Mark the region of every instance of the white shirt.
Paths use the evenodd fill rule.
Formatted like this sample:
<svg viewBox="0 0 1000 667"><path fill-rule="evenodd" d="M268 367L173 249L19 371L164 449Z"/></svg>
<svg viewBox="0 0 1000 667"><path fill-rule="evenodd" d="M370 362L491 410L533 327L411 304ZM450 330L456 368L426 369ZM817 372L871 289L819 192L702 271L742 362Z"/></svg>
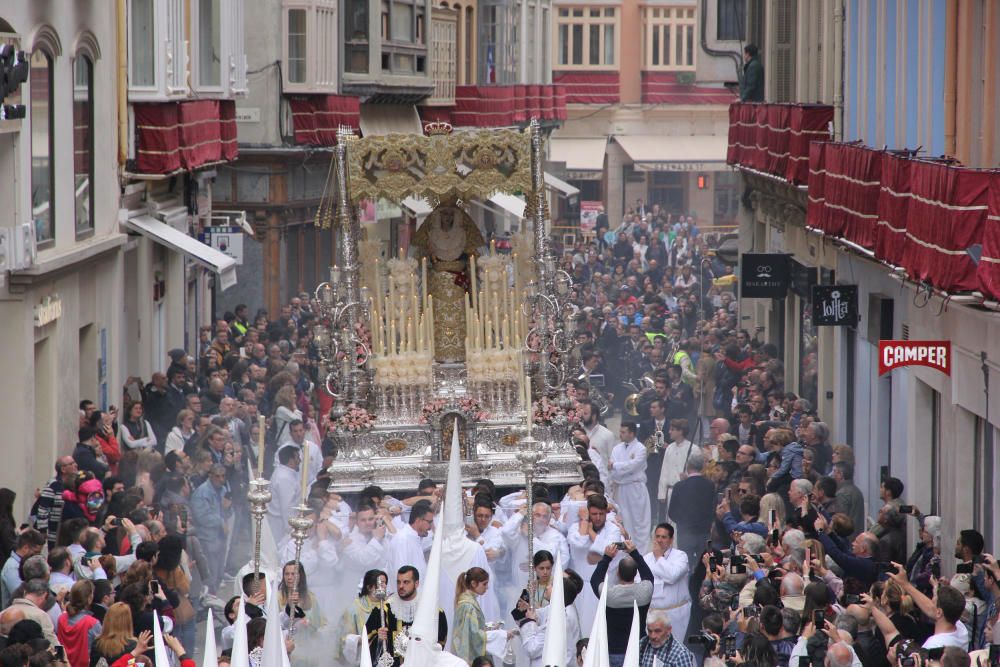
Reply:
<svg viewBox="0 0 1000 667"><path fill-rule="evenodd" d="M544 651L545 636L547 630L550 605L536 610L538 621L534 622L529 621L523 624L520 629L522 641L522 648L530 660L531 667L542 667L542 659ZM575 667L576 663L575 655L577 642L581 637L580 623L576 608L573 604L566 606L566 646L565 667Z"/></svg>
<svg viewBox="0 0 1000 667"><path fill-rule="evenodd" d="M665 448L658 489L658 499L666 500L669 487L673 486L681 480L681 476L685 471L689 451L693 451L691 442L686 439L680 442L672 442Z"/></svg>
<svg viewBox="0 0 1000 667"><path fill-rule="evenodd" d="M610 459L617 440L610 430L598 423L588 429L587 433L589 441L589 448L598 452L603 463L606 463ZM602 471L602 481L607 485L609 480L605 478L604 471Z"/></svg>
<svg viewBox="0 0 1000 667"><path fill-rule="evenodd" d="M292 517L294 507L300 502L300 473L288 466L279 464L274 470L270 482L270 489L273 497L267 507L267 517L270 522L271 528L276 541L280 542L284 535L290 531L288 520Z"/></svg>
<svg viewBox="0 0 1000 667"><path fill-rule="evenodd" d="M422 539L410 525L405 525L397 531L389 543L387 553L387 572L396 573L403 565L410 565L416 568L419 574L419 579L424 582L427 565L422 543ZM395 576L393 575L388 583L388 590L395 592Z"/></svg>
<svg viewBox="0 0 1000 667"><path fill-rule="evenodd" d="M294 446L299 447L301 456L301 451L304 447L308 455L302 458L308 463L308 476L309 484L314 483L318 475L322 470L322 465L323 459L320 447L307 438L300 445L290 438L281 446ZM276 469L279 465L278 452L275 452L273 463Z"/></svg>
<svg viewBox="0 0 1000 667"><path fill-rule="evenodd" d="M954 647L967 649L969 642L969 632L963 622L957 622L955 631L948 633L938 633L933 635L926 640L922 646L923 649L928 649L944 647Z"/></svg>
<svg viewBox="0 0 1000 667"><path fill-rule="evenodd" d="M623 541L619 528L611 520L610 512L601 531L596 533L596 537L592 539L589 533L581 535L579 522L572 526L568 533L568 541L572 558L571 563L574 570L584 579L585 585L589 586L590 576L596 568L597 562L592 564L588 561L587 554L594 554L599 557L603 556L605 548L611 543ZM609 566L609 571L613 569Z"/></svg>
<svg viewBox="0 0 1000 667"><path fill-rule="evenodd" d="M527 544L527 536L521 532L522 523L525 517L520 513L516 513L505 523L501 531L510 553L511 573L511 580L522 587L527 583L528 573L520 567L528 562ZM536 527L533 543L534 552L545 550L549 551L555 559L560 554L564 563L568 563L570 555L566 539L559 530L549 525L543 531Z"/></svg>
<svg viewBox="0 0 1000 667"><path fill-rule="evenodd" d="M614 447L611 459L614 465L610 470L610 477L618 485L634 483L646 484L646 464L647 452L645 447L637 439L627 443L620 443Z"/></svg>
<svg viewBox="0 0 1000 667"><path fill-rule="evenodd" d="M654 589L651 608L662 609L668 609L690 601L688 582L689 575L687 554L682 550L675 548L670 548L659 559L651 552L643 556L654 576Z"/></svg>

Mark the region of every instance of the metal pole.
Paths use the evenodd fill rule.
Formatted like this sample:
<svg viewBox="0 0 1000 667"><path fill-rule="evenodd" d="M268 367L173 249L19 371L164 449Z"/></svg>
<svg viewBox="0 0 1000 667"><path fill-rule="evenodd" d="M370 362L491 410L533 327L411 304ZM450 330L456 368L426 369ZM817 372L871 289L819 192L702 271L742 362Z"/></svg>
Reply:
<svg viewBox="0 0 1000 667"><path fill-rule="evenodd" d="M292 588L289 594L289 603L292 596L298 592L300 560L302 547L315 521L311 516L312 510L303 501L295 508L297 515L290 518L288 522L291 529L291 538L295 545L295 555L294 559L295 575ZM295 636L295 613L293 608L290 614L291 624L289 628L289 636Z"/></svg>
<svg viewBox="0 0 1000 667"><path fill-rule="evenodd" d="M267 506L272 498L269 481L263 478L258 478L250 481L250 489L247 496L250 504L250 510L254 519L255 527L254 560L254 592L259 592L261 539L262 522L267 510ZM264 452L262 451L257 455L264 456Z"/></svg>

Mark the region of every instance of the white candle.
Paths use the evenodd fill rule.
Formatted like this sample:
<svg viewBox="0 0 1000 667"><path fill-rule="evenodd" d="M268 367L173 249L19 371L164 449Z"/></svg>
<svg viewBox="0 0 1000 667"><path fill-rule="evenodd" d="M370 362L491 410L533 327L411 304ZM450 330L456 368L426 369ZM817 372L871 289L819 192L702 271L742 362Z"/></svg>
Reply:
<svg viewBox="0 0 1000 667"><path fill-rule="evenodd" d="M525 400L527 408L527 433L529 437L531 436L533 424L533 407L531 397L531 392L530 377L525 374Z"/></svg>
<svg viewBox="0 0 1000 667"><path fill-rule="evenodd" d="M303 446L300 450L300 468L301 476L300 499L302 504L306 504L308 489L308 467L305 454L305 449Z"/></svg>
<svg viewBox="0 0 1000 667"><path fill-rule="evenodd" d="M472 306L478 316L478 304L477 281L477 277L476 256L473 254L470 258L470 289L472 301Z"/></svg>

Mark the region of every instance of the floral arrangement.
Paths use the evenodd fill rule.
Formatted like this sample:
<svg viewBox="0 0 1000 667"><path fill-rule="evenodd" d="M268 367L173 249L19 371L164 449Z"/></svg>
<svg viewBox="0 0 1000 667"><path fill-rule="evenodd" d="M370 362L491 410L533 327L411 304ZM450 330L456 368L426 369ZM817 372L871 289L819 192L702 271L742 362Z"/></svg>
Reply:
<svg viewBox="0 0 1000 667"><path fill-rule="evenodd" d="M575 400L572 406L569 410L562 409L557 402L547 397L543 397L533 403L533 423L537 425L548 426L563 426L578 420L578 409Z"/></svg>
<svg viewBox="0 0 1000 667"><path fill-rule="evenodd" d="M484 410L478 400L473 397L465 397L458 400L458 408L463 412L469 415L476 421L484 421L490 418L490 413ZM423 405L421 412L420 423L429 423L435 417L444 411L448 404L447 399L432 399Z"/></svg>
<svg viewBox="0 0 1000 667"><path fill-rule="evenodd" d="M338 418L335 423L337 428L353 433L365 431L371 428L374 424L376 418L366 409L352 404L349 405L345 414Z"/></svg>

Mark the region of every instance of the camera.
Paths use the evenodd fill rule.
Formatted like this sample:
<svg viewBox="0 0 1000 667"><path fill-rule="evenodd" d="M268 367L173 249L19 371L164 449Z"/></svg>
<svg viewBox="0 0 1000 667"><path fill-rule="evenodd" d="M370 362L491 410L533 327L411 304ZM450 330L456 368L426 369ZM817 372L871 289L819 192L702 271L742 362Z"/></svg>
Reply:
<svg viewBox="0 0 1000 667"><path fill-rule="evenodd" d="M967 563L961 563L957 564L955 570L957 574L973 574L974 568L974 562Z"/></svg>
<svg viewBox="0 0 1000 667"><path fill-rule="evenodd" d="M852 594L846 594L844 597L844 605L860 604L861 600L860 595Z"/></svg>
<svg viewBox="0 0 1000 667"><path fill-rule="evenodd" d="M730 565L734 566L746 565L746 558L741 555L735 554L730 557Z"/></svg>
<svg viewBox="0 0 1000 667"><path fill-rule="evenodd" d="M623 550L623 551L627 549L627 547L624 541L618 541L620 542L616 542L612 543L618 548L616 549Z"/></svg>
<svg viewBox="0 0 1000 667"><path fill-rule="evenodd" d="M901 505L898 510L898 514L913 514L914 510L914 505Z"/></svg>
<svg viewBox="0 0 1000 667"><path fill-rule="evenodd" d="M759 605L753 604L747 606L743 608L743 614L745 618L754 618L759 616L761 609Z"/></svg>
<svg viewBox="0 0 1000 667"><path fill-rule="evenodd" d="M734 658L736 654L736 636L730 633L722 637L722 651L726 659Z"/></svg>
<svg viewBox="0 0 1000 667"><path fill-rule="evenodd" d="M717 642L715 636L704 631L700 634L688 636L686 643L690 645L704 645L706 654L710 654L714 652L717 646Z"/></svg>

